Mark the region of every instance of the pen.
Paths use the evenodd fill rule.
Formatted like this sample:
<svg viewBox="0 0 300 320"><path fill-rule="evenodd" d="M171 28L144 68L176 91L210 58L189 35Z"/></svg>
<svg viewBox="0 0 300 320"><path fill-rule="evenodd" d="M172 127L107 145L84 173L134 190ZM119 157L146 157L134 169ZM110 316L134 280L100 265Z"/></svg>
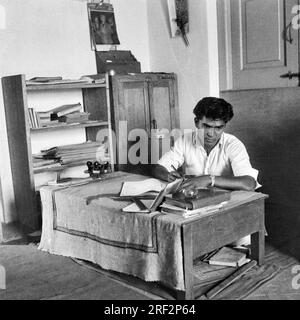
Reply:
<svg viewBox="0 0 300 320"><path fill-rule="evenodd" d="M172 164L171 167L173 170L173 171L177 172L177 170ZM182 176L179 172L178 173Z"/></svg>
<svg viewBox="0 0 300 320"><path fill-rule="evenodd" d="M185 179L185 178L184 174L179 173L177 170L178 169L174 169L176 168L172 165L171 166L172 169L180 174L181 178Z"/></svg>

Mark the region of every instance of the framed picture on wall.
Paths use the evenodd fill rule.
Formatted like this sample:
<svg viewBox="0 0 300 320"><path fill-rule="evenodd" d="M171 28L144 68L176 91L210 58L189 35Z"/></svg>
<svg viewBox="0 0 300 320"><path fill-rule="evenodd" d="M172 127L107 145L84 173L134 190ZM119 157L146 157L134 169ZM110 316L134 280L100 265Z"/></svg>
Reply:
<svg viewBox="0 0 300 320"><path fill-rule="evenodd" d="M97 45L114 45L121 44L118 37L115 19L114 12L112 5L107 3L98 4L94 3L88 3L88 13L89 19L90 33L92 48L95 49Z"/></svg>

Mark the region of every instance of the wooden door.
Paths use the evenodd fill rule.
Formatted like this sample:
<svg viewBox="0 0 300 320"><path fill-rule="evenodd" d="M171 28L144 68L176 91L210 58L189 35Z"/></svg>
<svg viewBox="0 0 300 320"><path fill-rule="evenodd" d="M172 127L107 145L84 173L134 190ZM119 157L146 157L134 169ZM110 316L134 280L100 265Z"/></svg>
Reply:
<svg viewBox="0 0 300 320"><path fill-rule="evenodd" d="M299 81L297 76L289 78L288 73L298 73L299 69L298 52L298 30L294 28L292 22L295 15L294 9L298 4L298 0L219 0L218 5L219 37L221 82L220 89L240 89L278 87L297 86Z"/></svg>

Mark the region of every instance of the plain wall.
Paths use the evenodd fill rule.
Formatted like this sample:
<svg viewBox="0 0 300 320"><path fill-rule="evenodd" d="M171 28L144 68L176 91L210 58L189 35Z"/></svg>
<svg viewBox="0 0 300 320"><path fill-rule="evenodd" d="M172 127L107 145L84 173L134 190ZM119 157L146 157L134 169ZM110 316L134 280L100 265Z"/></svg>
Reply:
<svg viewBox="0 0 300 320"><path fill-rule="evenodd" d="M0 47L0 77L24 73L27 79L36 76L54 76L59 75L65 78L77 78L82 75L96 73L96 66L95 55L91 48L86 1L72 0L0 0ZM124 50L130 50L140 63L143 71L149 71L149 43L146 0L111 0L114 8L118 34L121 44L117 49ZM2 153L0 160L0 174L2 190L3 206L0 206L0 221L8 223L17 219L15 207L8 148L1 83L0 85L0 145ZM109 50L109 46L100 46L97 50ZM76 134L78 139L83 139L83 131ZM57 135L58 144L64 144L61 138ZM49 107L55 106L49 98ZM43 105L48 103L44 100Z"/></svg>
<svg viewBox="0 0 300 320"><path fill-rule="evenodd" d="M221 91L221 95L234 106L235 114L228 126L228 131L241 139L247 148L253 167L259 170L258 181L263 185L258 191L268 194L270 198L266 199L266 227L269 235L268 239L275 244L298 237L300 232L300 206L299 202L300 186L300 173L299 169L300 157L300 129L298 124L300 120L299 104L300 98L300 91L298 87L285 88L257 89ZM290 249L296 249L295 242L290 242ZM299 251L296 256L299 257Z"/></svg>
<svg viewBox="0 0 300 320"><path fill-rule="evenodd" d="M218 63L218 46L217 33L216 0L188 0L189 20L189 31L187 35L189 42L189 46L186 46L181 36L171 37L170 19L168 7L168 0L152 0L147 2L148 8L149 36L150 40L150 67L152 71L161 72L175 72L178 77L179 107L180 115L180 124L181 128L190 128L194 126L193 116L192 111L195 105L202 97L210 95L219 96Z"/></svg>

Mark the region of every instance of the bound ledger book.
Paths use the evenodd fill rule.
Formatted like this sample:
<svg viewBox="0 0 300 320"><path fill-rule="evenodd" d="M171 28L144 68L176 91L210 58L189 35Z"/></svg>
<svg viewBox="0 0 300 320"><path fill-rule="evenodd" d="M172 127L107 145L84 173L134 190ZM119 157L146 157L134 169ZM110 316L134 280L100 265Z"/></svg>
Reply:
<svg viewBox="0 0 300 320"><path fill-rule="evenodd" d="M189 210L193 210L208 206L214 205L230 200L231 192L226 190L215 188L209 188L205 189L198 189L196 194L192 197L186 197L182 192L178 192L172 195L167 195L165 198L165 202L166 204Z"/></svg>
<svg viewBox="0 0 300 320"><path fill-rule="evenodd" d="M247 259L246 254L234 249L227 247L222 247L219 251L210 258L208 262L213 265L219 265L237 267L241 266L251 260Z"/></svg>

